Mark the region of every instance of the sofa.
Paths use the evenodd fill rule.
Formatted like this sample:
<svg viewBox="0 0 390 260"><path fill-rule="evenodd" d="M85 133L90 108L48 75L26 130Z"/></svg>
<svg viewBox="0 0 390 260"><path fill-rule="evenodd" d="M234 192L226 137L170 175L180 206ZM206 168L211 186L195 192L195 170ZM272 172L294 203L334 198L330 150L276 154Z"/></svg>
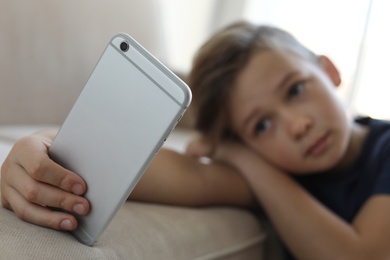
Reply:
<svg viewBox="0 0 390 260"><path fill-rule="evenodd" d="M46 128L58 128L71 108L109 39L117 32L127 32L158 58L164 61L164 36L161 27L161 0L82 0L55 1L37 0L0 0L0 164L3 162L15 141L24 136ZM89 247L80 243L67 232L62 232L30 224L18 219L12 211L0 207L0 259L162 259L279 259L281 255L278 241L271 227L262 213L231 207L214 207L192 208L126 201L94 247ZM191 119L187 115L165 143L164 148L182 151L194 132L191 128Z"/></svg>

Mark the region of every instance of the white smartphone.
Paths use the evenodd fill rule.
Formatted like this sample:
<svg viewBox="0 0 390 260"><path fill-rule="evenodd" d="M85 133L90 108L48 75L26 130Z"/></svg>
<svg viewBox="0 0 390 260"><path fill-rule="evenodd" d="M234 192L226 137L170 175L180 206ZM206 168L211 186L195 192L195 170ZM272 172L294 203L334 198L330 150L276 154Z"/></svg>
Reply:
<svg viewBox="0 0 390 260"><path fill-rule="evenodd" d="M121 206L125 201L152 160L191 102L191 92L188 86L127 34L118 34L110 41L77 100L60 129L49 151L50 158L66 168L78 174L86 181L87 189L85 196L89 201L91 206L90 213L86 216L76 216L78 223L78 227L72 234L82 243L92 246L105 229Z"/></svg>

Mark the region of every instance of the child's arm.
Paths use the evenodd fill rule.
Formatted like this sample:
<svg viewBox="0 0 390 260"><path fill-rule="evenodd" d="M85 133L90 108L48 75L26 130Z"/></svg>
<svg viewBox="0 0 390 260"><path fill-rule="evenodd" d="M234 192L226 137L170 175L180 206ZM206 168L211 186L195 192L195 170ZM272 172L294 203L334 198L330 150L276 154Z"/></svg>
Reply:
<svg viewBox="0 0 390 260"><path fill-rule="evenodd" d="M255 198L244 178L235 170L231 167L225 164L214 162L208 164L200 163L197 159L166 149L161 149L152 162L130 196L130 199L144 201L187 206L200 206L223 205L249 207L255 205Z"/></svg>
<svg viewBox="0 0 390 260"><path fill-rule="evenodd" d="M87 214L89 210L89 202L83 197L86 187L84 181L76 174L63 168L51 160L47 153L56 132L47 132L23 138L16 143L4 163L1 170L1 200L4 207L14 211L23 220L39 225L58 229L71 230L76 228L77 224L76 220L72 215L61 212L52 211L44 206L51 206L82 214ZM249 206L254 205L254 199L249 188L243 178L235 171L226 165L213 163L208 165L200 163L192 158L173 152L162 149L155 158L130 197L137 200L191 206L202 206L218 204L222 205Z"/></svg>
<svg viewBox="0 0 390 260"><path fill-rule="evenodd" d="M230 144L219 151L219 156L230 162L240 170L248 181L260 203L267 213L284 242L298 259L390 259L390 248L388 244L390 240L390 196L375 196L369 199L351 224L343 220L325 207L287 175L266 164L263 160L241 144Z"/></svg>

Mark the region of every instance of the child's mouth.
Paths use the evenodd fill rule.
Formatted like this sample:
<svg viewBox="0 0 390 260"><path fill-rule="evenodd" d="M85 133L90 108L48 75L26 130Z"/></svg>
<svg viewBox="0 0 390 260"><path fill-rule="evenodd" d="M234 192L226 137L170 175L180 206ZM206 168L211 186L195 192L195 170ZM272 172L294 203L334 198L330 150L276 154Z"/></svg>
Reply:
<svg viewBox="0 0 390 260"><path fill-rule="evenodd" d="M325 134L315 141L307 150L305 154L307 156L315 156L313 157L319 156L324 153L327 149L329 145L328 138L329 140L329 133L325 133Z"/></svg>

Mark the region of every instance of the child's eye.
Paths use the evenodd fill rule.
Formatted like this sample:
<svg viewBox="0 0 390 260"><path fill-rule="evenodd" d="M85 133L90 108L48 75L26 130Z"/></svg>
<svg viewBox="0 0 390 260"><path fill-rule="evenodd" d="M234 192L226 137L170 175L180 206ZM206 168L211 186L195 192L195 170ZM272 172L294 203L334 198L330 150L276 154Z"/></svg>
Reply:
<svg viewBox="0 0 390 260"><path fill-rule="evenodd" d="M262 133L266 131L271 125L271 120L267 119L263 120L260 120L255 126L255 130L254 128L255 135L261 134Z"/></svg>
<svg viewBox="0 0 390 260"><path fill-rule="evenodd" d="M304 86L303 82L298 82L300 83L297 83L291 86L289 90L288 91L288 96L289 98L292 97L298 96L303 90Z"/></svg>

